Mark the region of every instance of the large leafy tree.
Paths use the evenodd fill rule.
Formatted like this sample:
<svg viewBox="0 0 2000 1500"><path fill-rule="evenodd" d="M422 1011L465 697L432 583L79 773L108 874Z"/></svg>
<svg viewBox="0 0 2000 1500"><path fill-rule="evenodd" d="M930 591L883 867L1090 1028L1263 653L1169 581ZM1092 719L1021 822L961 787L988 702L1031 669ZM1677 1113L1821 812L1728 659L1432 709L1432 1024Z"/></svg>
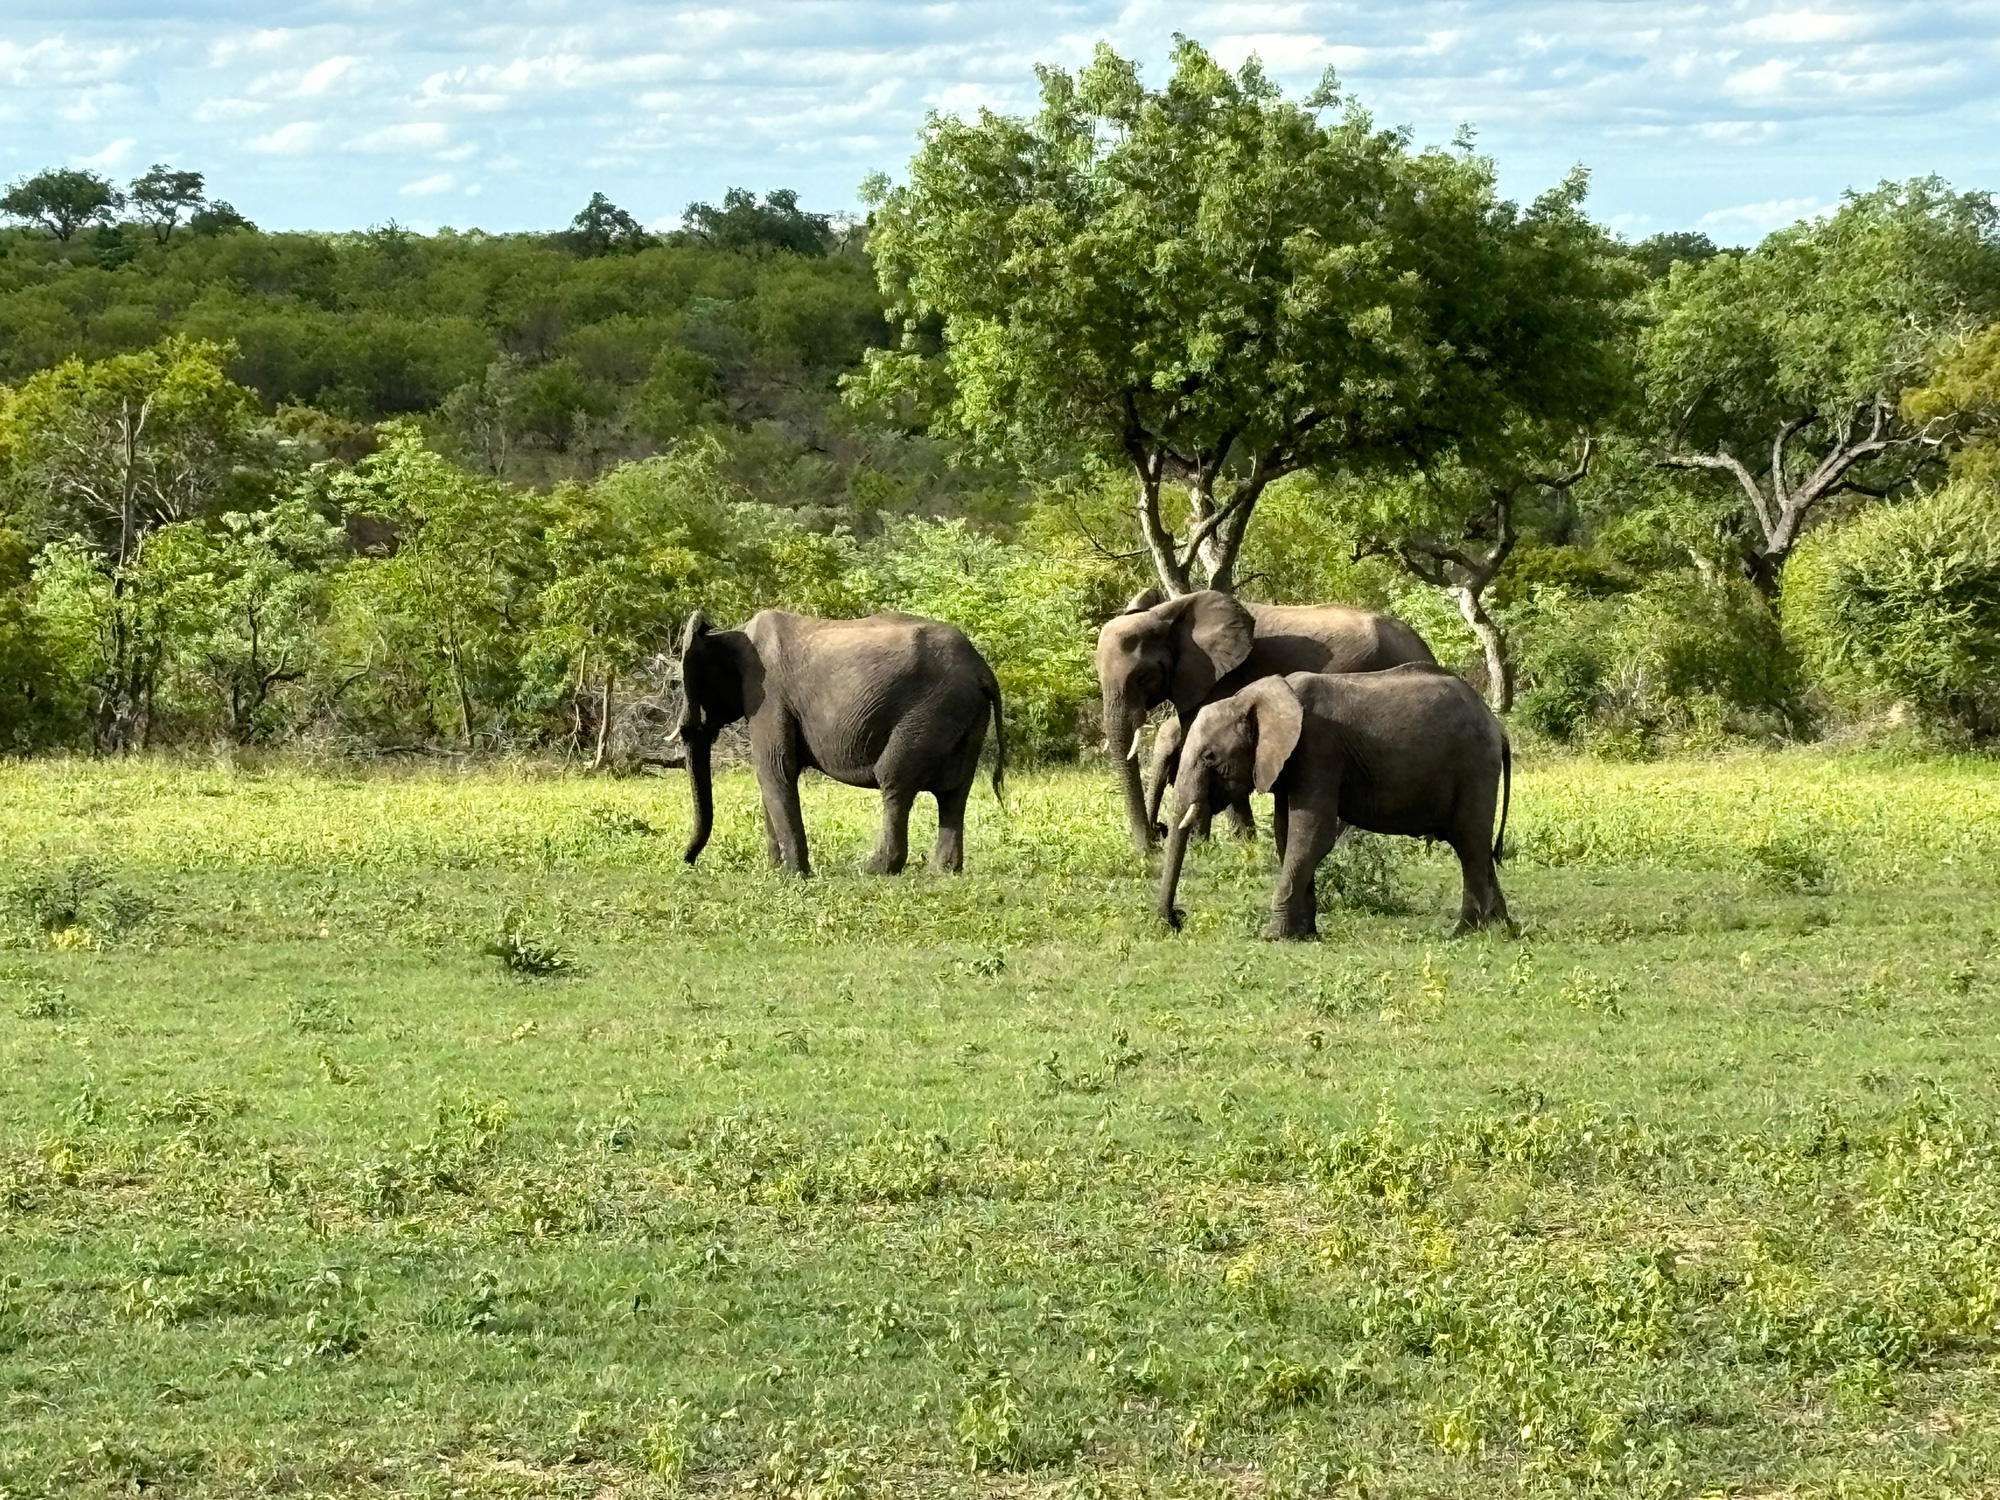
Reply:
<svg viewBox="0 0 2000 1500"><path fill-rule="evenodd" d="M1792 549L1818 514L1839 497L1882 498L1906 490L1942 458L1951 431L1948 421L1904 412L1900 398L1923 380L1936 353L2000 311L2000 212L1990 194L1953 192L1937 179L1922 179L1849 196L1836 214L1773 233L1752 251L1676 265L1654 291L1656 319L1641 341L1645 384L1661 465L1715 475L1731 498L1729 527L1747 577L1772 594Z"/></svg>
<svg viewBox="0 0 2000 1500"><path fill-rule="evenodd" d="M399 420L381 424L382 447L351 470L333 476L331 497L342 509L386 521L395 529L396 548L385 558L361 560L344 571L336 588L337 644L344 649L349 685L408 668L421 683L429 727L453 734L467 747L502 730L502 712L513 695L523 640L534 625L534 599L545 581L546 560L540 538L547 515L538 498L468 472L428 448L415 421Z"/></svg>
<svg viewBox="0 0 2000 1500"><path fill-rule="evenodd" d="M0 198L0 210L11 216L42 225L61 242L68 243L77 231L94 223L107 223L112 213L123 204L123 197L111 182L94 173L78 169L61 168L46 170L15 182Z"/></svg>
<svg viewBox="0 0 2000 1500"><path fill-rule="evenodd" d="M1232 74L1183 38L1164 89L1144 89L1133 66L1103 46L1081 75L1042 69L1042 110L1032 117L933 118L904 186L875 185L870 244L903 346L874 355L860 393L882 398L915 391L933 403L941 424L1034 469L1129 468L1142 547L1166 591L1233 587L1236 560L1262 494L1281 476L1306 467L1407 467L1453 454L1467 460L1503 438L1510 421L1565 413L1596 376L1605 310L1601 238L1579 214L1580 176L1525 214L1496 195L1491 163L1467 150L1413 152L1404 132L1382 130L1328 78L1302 102L1286 98L1253 61Z"/></svg>

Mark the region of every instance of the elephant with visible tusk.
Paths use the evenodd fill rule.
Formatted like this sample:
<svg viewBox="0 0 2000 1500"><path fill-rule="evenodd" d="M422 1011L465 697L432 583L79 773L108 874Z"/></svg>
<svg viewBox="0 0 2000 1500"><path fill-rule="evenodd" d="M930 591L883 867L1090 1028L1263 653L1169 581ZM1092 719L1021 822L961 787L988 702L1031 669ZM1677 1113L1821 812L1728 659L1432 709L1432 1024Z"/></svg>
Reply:
<svg viewBox="0 0 2000 1500"><path fill-rule="evenodd" d="M1489 707L1467 683L1438 667L1408 665L1368 674L1293 674L1263 678L1199 709L1185 741L1157 908L1161 919L1177 929L1182 918L1174 903L1189 837L1212 803L1262 790L1274 796L1273 830L1281 865L1267 937L1299 940L1316 934L1316 872L1345 823L1370 831L1435 839L1452 845L1464 876L1459 934L1491 923L1512 926L1494 869L1501 856L1511 787L1511 746Z"/></svg>
<svg viewBox="0 0 2000 1500"><path fill-rule="evenodd" d="M991 712L996 742L992 789L1000 795L1005 759L1000 688L988 663L957 627L908 615L884 614L853 620L824 620L764 609L737 631L717 631L699 610L687 622L679 651L685 702L678 732L686 747L695 821L684 858L692 865L707 842L713 827L711 748L720 728L747 717L771 862L799 875L810 871L798 791L798 776L811 767L847 785L880 789L883 808L882 840L866 867L871 873L898 874L907 862L908 818L918 794L933 794L939 813L933 867L955 874L962 869L964 817Z"/></svg>
<svg viewBox="0 0 2000 1500"><path fill-rule="evenodd" d="M1156 590L1147 590L1101 628L1096 653L1107 755L1125 751L1119 767L1133 839L1142 852L1151 846L1160 791L1174 779L1179 739L1201 704L1259 678L1293 672L1372 672L1407 663L1435 664L1433 654L1413 629L1394 617L1342 605L1286 606L1247 603L1213 589L1164 600ZM1150 806L1138 763L1143 723L1153 707L1171 701L1176 715L1156 741ZM1227 804L1242 829L1250 828L1248 800Z"/></svg>

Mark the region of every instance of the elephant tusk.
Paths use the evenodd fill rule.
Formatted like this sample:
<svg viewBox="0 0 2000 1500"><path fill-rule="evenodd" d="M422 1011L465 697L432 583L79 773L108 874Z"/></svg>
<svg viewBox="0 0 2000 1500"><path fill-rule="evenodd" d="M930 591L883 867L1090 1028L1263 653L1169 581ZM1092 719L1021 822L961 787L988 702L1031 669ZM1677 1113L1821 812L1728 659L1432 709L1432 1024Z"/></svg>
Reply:
<svg viewBox="0 0 2000 1500"><path fill-rule="evenodd" d="M1182 831L1191 830L1198 820L1200 810L1198 805L1190 805L1180 821L1179 826Z"/></svg>
<svg viewBox="0 0 2000 1500"><path fill-rule="evenodd" d="M1103 740L1100 746L1100 753L1107 757L1112 753L1113 747L1107 735Z"/></svg>
<svg viewBox="0 0 2000 1500"><path fill-rule="evenodd" d="M1139 757L1141 738L1144 729L1142 727L1135 730L1125 757L1128 760L1135 760Z"/></svg>

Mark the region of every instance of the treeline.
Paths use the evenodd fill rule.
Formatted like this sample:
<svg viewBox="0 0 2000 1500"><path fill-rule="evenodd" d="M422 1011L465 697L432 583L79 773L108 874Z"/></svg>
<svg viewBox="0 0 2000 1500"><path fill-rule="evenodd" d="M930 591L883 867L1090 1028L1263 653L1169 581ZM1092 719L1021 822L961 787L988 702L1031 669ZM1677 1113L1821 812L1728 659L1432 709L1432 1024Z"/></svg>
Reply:
<svg viewBox="0 0 2000 1500"><path fill-rule="evenodd" d="M265 234L204 197L199 176L157 167L127 192L41 173L0 200L25 225L0 238L0 736L15 750L318 739L352 749L560 747L600 764L658 755L674 629L696 604L721 618L771 603L831 615L897 607L961 622L997 665L1024 750L1062 758L1089 741L1095 626L1140 587L1228 586L1270 600L1346 599L1403 613L1525 730L1615 755L1881 726L1961 742L2000 734L2000 215L1991 196L1927 180L1885 185L1739 252L1684 234L1627 245L1585 216L1580 176L1523 209L1496 197L1490 164L1467 150L1417 151L1332 88L1292 102L1249 67L1229 74L1187 43L1161 92L1108 52L1076 78L1049 71L1040 116L933 124L902 188L874 185L864 225L806 213L789 192L690 206L678 231L656 236L600 196L552 235Z"/></svg>

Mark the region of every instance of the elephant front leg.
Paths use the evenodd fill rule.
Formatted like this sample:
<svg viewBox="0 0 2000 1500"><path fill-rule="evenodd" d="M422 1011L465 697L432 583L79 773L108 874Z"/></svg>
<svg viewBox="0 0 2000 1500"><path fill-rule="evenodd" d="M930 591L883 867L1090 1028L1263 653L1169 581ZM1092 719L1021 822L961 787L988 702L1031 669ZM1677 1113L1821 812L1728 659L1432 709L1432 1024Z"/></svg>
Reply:
<svg viewBox="0 0 2000 1500"><path fill-rule="evenodd" d="M794 874L803 876L810 874L807 844L795 770L782 767L767 768L760 763L758 771L767 835L767 851L773 863Z"/></svg>
<svg viewBox="0 0 2000 1500"><path fill-rule="evenodd" d="M1274 940L1301 940L1316 936L1316 870L1332 847L1339 825L1338 820L1293 803L1286 807L1282 817L1284 848L1277 885L1273 896L1271 920L1265 935Z"/></svg>
<svg viewBox="0 0 2000 1500"><path fill-rule="evenodd" d="M867 873L882 875L896 875L905 868L908 850L908 821L916 794L900 788L885 787L882 792L883 822L881 837L877 850L864 867Z"/></svg>

